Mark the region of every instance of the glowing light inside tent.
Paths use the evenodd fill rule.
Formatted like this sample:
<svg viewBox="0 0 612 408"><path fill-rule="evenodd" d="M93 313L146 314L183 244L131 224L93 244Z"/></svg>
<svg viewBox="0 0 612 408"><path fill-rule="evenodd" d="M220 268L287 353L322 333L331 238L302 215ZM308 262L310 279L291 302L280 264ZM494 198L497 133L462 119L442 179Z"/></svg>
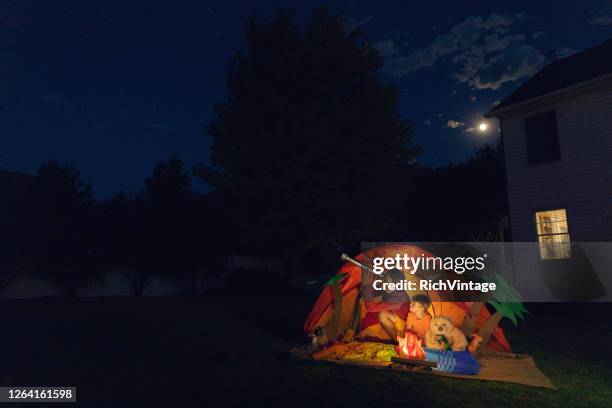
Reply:
<svg viewBox="0 0 612 408"><path fill-rule="evenodd" d="M425 353L422 347L422 340L417 339L415 335L409 332L405 332L405 336L397 338L399 344L398 349L398 354L401 356L408 357L412 359L425 359Z"/></svg>

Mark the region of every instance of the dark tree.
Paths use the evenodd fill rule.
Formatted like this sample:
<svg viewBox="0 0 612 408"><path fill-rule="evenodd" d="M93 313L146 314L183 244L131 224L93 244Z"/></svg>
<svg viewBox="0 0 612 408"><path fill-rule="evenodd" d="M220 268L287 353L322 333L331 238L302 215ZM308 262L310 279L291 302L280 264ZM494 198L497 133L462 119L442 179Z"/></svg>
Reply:
<svg viewBox="0 0 612 408"><path fill-rule="evenodd" d="M473 156L463 163L453 164L434 169L425 168L420 171L417 180L418 198L406 204L406 208L410 208L405 217L403 230L412 235L403 238L407 240L424 241L500 241L507 230L507 201L503 153L500 143L496 146L486 146L476 150Z"/></svg>
<svg viewBox="0 0 612 408"><path fill-rule="evenodd" d="M33 180L33 176L16 173L9 173L0 171L0 191L2 191L2 198L0 201L0 236L0 295L7 288L18 274L29 270L30 264L23 251L28 238L24 232L24 219L23 215L25 208L24 203L27 203L27 193Z"/></svg>
<svg viewBox="0 0 612 408"><path fill-rule="evenodd" d="M148 285L152 272L148 264L148 249L144 241L146 224L144 194L132 195L121 192L116 194L104 206L105 220L103 229L105 233L104 245L107 265L112 269L119 269L128 281L134 295L141 296Z"/></svg>
<svg viewBox="0 0 612 408"><path fill-rule="evenodd" d="M157 211L165 211L168 209L177 210L177 206L184 205L190 198L193 193L191 189L191 182L189 172L184 169L184 165L180 159L171 156L167 161L161 161L155 167L151 176L145 180L145 191L147 199L151 207Z"/></svg>
<svg viewBox="0 0 612 408"><path fill-rule="evenodd" d="M246 53L236 55L230 62L227 83L229 97L216 106L214 118L206 129L213 139L212 165L203 165L195 172L222 195L233 218L236 236L244 242L257 243L266 248L273 244L275 254L282 248L290 261L297 254L329 252L335 258L341 250L365 240L382 240L389 234L404 186L402 176L418 154L411 137L411 125L397 115L398 97L395 87L380 82L378 71L382 65L380 57L371 44L360 41L358 31L346 32L340 19L321 10L315 12L301 31L290 12L279 10L273 21L262 21L250 16L245 23Z"/></svg>
<svg viewBox="0 0 612 408"><path fill-rule="evenodd" d="M154 168L152 176L146 179L144 196L145 202L145 221L144 234L141 241L145 244L146 252L146 261L139 265L137 269L147 268L150 272L175 277L188 277L193 273L204 245L200 238L205 232L199 229L195 211L199 196L192 190L189 172L185 170L182 161L176 158L161 162Z"/></svg>
<svg viewBox="0 0 612 408"><path fill-rule="evenodd" d="M77 290L87 285L100 276L97 255L99 243L96 238L97 209L91 185L82 180L79 172L72 164L49 161L39 169L30 189L25 206L22 243L24 251L32 262L33 271L39 276L56 284L68 296L75 296Z"/></svg>
<svg viewBox="0 0 612 408"><path fill-rule="evenodd" d="M129 283L134 295L141 296L147 289L153 276L180 279L196 279L193 275L202 255L206 253L205 233L200 217L200 196L192 190L190 175L181 160L172 157L165 161L158 162L150 177L146 178L143 191L135 195L118 193L104 205L105 221L104 226L106 262L109 267L119 270Z"/></svg>

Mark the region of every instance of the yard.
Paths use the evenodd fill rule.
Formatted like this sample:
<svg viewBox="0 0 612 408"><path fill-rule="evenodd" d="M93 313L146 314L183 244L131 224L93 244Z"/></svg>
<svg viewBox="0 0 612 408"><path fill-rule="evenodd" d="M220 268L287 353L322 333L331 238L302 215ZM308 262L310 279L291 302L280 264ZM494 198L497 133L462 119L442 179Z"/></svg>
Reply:
<svg viewBox="0 0 612 408"><path fill-rule="evenodd" d="M45 299L30 301L2 301L0 316L3 326L1 344L0 385L77 385L77 399L86 407L161 406L225 406L293 405L336 406L434 405L439 406L569 406L608 407L612 400L611 325L608 305L585 304L582 310L566 317L559 306L527 307L533 312L518 327L506 326L508 338L515 351L532 354L540 368L551 380L558 390L548 390L502 383L468 381L411 374L298 362L288 359L287 351L302 341L300 327L313 301L311 297L231 297L214 296L193 298Z"/></svg>

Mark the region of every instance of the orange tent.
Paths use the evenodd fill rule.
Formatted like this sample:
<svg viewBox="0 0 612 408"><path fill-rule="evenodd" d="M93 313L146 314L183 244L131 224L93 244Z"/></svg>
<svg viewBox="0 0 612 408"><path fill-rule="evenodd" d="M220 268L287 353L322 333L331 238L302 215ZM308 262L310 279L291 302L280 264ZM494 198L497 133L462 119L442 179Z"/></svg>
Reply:
<svg viewBox="0 0 612 408"><path fill-rule="evenodd" d="M369 316L363 306L364 300L358 296L362 287L362 271L360 267L350 263L345 263L340 269L337 275L339 281L337 287L326 285L314 305L304 325L304 330L310 334L318 326L327 328L332 336L342 332L353 325L356 314L362 331L370 336L378 337L384 340L389 339L378 323ZM461 327L470 303L464 302L449 302L441 301L444 297L440 294L429 292L432 302L430 310L431 315L442 315L448 317L456 327ZM393 257L397 254L412 256L433 256L432 254L416 246L395 244L382 247L373 248L359 255L354 259L368 264L374 257ZM498 351L511 352L510 346L501 328L496 326L486 347ZM476 319L474 333L488 321L492 315L486 307L482 307ZM405 318L407 309L397 311L398 316Z"/></svg>

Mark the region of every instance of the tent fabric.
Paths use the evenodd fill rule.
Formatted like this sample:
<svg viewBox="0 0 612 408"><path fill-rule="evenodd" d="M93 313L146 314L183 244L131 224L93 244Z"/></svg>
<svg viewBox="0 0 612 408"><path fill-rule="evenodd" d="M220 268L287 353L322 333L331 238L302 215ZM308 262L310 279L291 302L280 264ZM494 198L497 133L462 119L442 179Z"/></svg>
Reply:
<svg viewBox="0 0 612 408"><path fill-rule="evenodd" d="M361 326L360 326L362 330L370 326L378 324L378 312L367 312L361 321ZM406 320L409 312L409 303L403 303L399 309L391 311L402 320Z"/></svg>
<svg viewBox="0 0 612 408"><path fill-rule="evenodd" d="M340 319L340 327L348 328L352 320L357 297L361 290L362 274L361 268L350 263L346 263L338 270L338 275L344 275L339 282L339 290L343 297ZM331 286L325 286L315 303L304 325L304 330L311 334L316 326L326 327L330 320L333 312L333 292ZM432 304L430 308L430 315L443 315L449 318L456 327L461 327L465 315L469 308L469 303L463 302L443 302L444 294L431 291ZM416 257L423 255L427 257L433 255L427 251L413 245L394 244L382 247L373 248L355 257L358 261L369 263L374 257L393 257L397 254L404 254ZM361 328L365 330L368 337L377 337L383 339L389 339L382 328L373 320L372 316L367 316L365 308L361 306ZM493 332L487 348L498 351L511 352L510 346L501 328L497 327ZM482 327L492 315L486 307L482 307L476 320L475 331Z"/></svg>

